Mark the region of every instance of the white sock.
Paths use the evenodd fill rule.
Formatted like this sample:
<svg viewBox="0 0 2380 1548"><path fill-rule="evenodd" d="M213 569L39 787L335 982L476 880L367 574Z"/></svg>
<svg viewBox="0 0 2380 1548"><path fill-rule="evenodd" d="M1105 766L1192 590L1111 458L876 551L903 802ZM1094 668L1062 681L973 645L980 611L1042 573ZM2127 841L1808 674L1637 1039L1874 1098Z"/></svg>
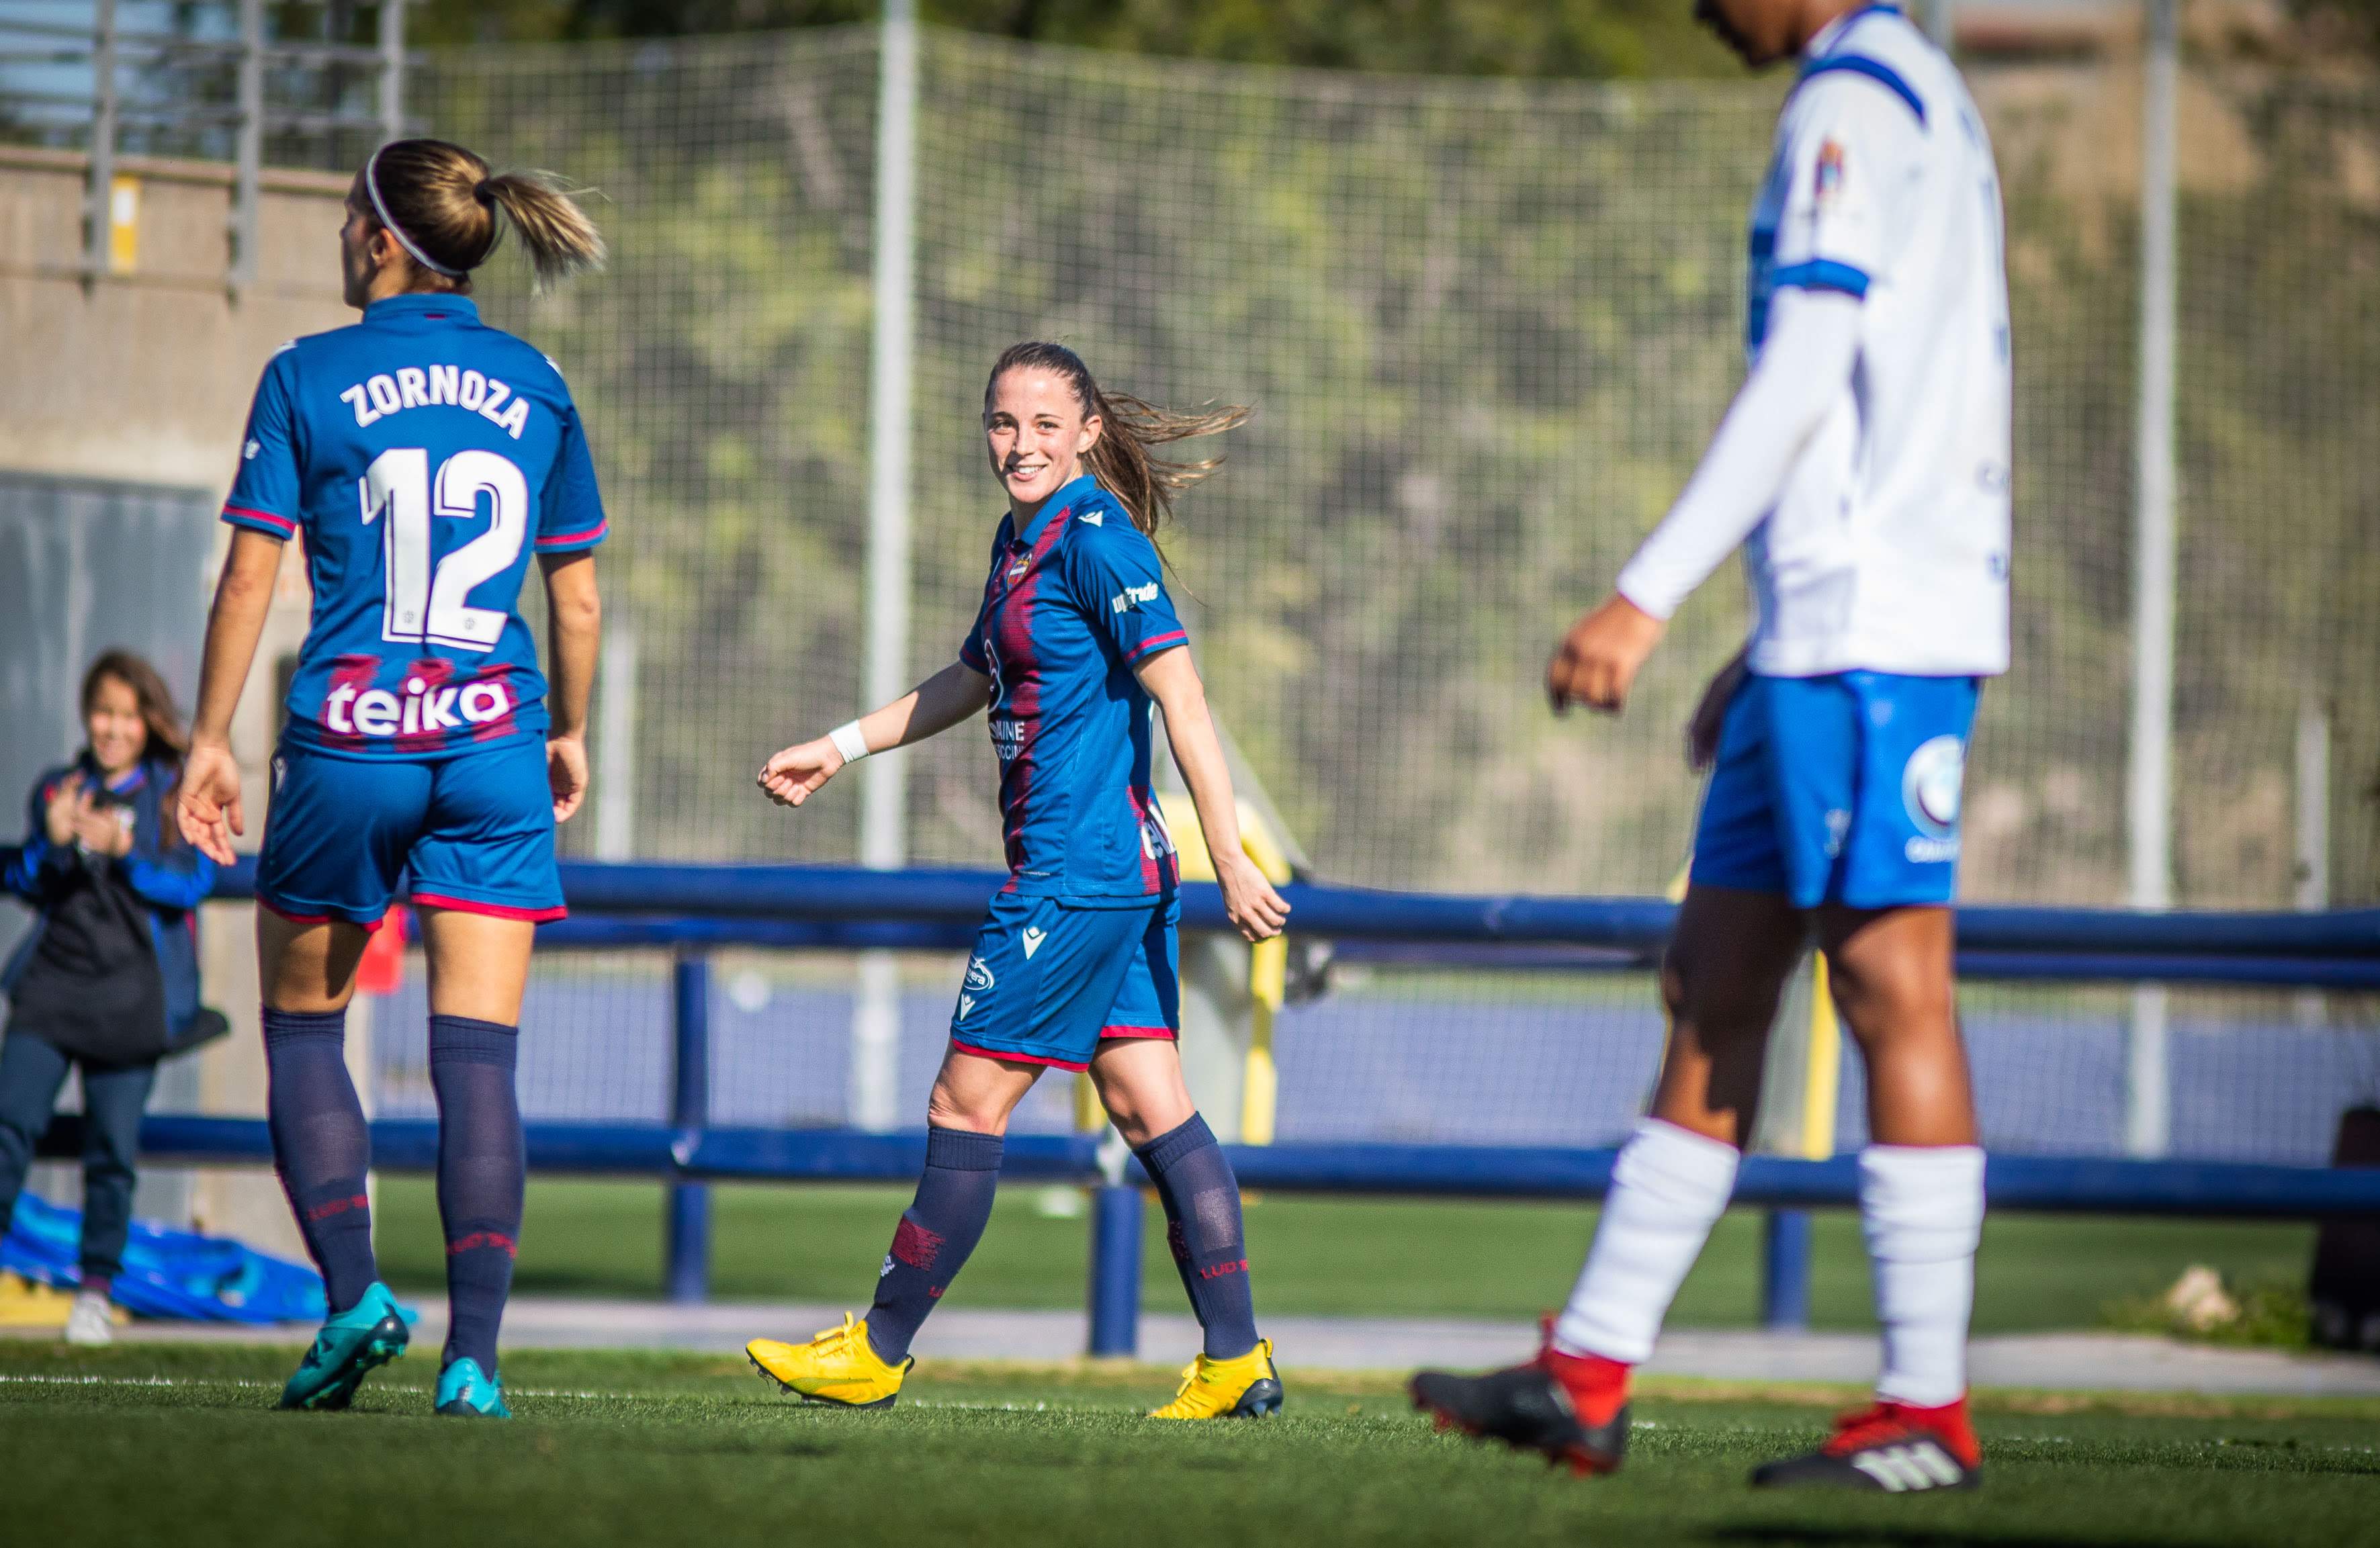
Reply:
<svg viewBox="0 0 2380 1548"><path fill-rule="evenodd" d="M1973 1296L1973 1264L1984 1212L1984 1153L1978 1146L1921 1147L1871 1145L1860 1156L1862 1216L1873 1268L1876 1312L1883 1329L1883 1365L1876 1387L1877 1397L1917 1407L1940 1407L1956 1401L1966 1392L1965 1348Z"/></svg>
<svg viewBox="0 0 2380 1548"><path fill-rule="evenodd" d="M1551 1337L1554 1348L1571 1355L1592 1354L1633 1365L1647 1360L1666 1312L1731 1194L1741 1156L1737 1148L1657 1119L1643 1119L1617 1158L1612 1183L1586 1263Z"/></svg>

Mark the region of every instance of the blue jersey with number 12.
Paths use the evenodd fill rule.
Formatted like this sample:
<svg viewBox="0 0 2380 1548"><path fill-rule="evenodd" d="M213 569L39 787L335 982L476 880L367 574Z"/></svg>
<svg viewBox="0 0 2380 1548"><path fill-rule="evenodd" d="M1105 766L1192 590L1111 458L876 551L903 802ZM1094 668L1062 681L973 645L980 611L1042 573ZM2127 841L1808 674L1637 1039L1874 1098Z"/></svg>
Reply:
<svg viewBox="0 0 2380 1548"><path fill-rule="evenodd" d="M472 300L450 294L411 294L373 302L357 325L293 341L269 363L253 404L237 478L222 515L226 522L284 539L302 534L312 592L311 621L287 701L286 739L302 746L361 758L434 759L546 731L545 684L517 602L531 553L571 552L601 542L607 526L578 416L558 370L530 345L481 323Z"/></svg>

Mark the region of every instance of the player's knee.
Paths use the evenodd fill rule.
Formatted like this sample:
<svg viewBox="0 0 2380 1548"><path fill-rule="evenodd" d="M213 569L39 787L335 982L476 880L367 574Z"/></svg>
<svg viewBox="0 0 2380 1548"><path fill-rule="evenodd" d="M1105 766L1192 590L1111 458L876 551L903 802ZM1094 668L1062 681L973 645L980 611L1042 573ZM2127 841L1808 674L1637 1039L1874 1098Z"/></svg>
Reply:
<svg viewBox="0 0 2380 1548"><path fill-rule="evenodd" d="M950 1129L978 1133L1004 1134L1008 1113L996 1101L979 1100L971 1101L938 1083L929 1097L928 1122L929 1128Z"/></svg>
<svg viewBox="0 0 2380 1548"><path fill-rule="evenodd" d="M1840 1015L1863 1043L1893 1036L1937 1031L1952 1023L1954 997L1949 974L1937 964L1905 954L1849 954L1829 962L1829 983Z"/></svg>
<svg viewBox="0 0 2380 1548"><path fill-rule="evenodd" d="M1781 979L1763 974L1727 971L1700 953L1673 950L1666 957L1660 977L1663 1001L1672 1024L1693 1027L1706 1044L1763 1036L1773 1020L1781 993Z"/></svg>

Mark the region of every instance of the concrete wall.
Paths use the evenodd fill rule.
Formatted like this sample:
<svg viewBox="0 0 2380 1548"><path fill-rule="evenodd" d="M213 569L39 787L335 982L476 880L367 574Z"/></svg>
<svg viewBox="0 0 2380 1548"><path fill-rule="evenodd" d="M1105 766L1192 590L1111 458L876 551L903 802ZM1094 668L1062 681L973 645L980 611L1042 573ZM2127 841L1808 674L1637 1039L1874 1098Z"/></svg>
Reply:
<svg viewBox="0 0 2380 1548"><path fill-rule="evenodd" d="M271 354L285 340L354 320L340 296L336 238L348 179L321 173L268 172L260 204L259 282L235 300L226 285L231 254L232 173L226 165L131 158L117 161L117 176L134 180L136 207L129 265L92 281L82 272L85 158L73 152L0 147L0 336L10 343L12 369L0 373L0 470L223 492L229 487L252 388ZM194 1096L200 1111L261 1116L264 1092L251 916L247 905L210 905L201 916L207 998L232 1017L237 1031L200 1056ZM295 543L283 567L279 596L235 726L235 749L247 774L248 848L261 839L269 752L280 720L274 695L276 663L303 639L309 599ZM233 1233L272 1252L299 1251L285 1205L269 1171L207 1173L190 1191L190 1215L202 1228ZM368 1065L368 1014L351 1016L350 1058L360 1073ZM200 583L208 590L229 539L225 528ZM105 634L107 600L101 600L93 627Z"/></svg>

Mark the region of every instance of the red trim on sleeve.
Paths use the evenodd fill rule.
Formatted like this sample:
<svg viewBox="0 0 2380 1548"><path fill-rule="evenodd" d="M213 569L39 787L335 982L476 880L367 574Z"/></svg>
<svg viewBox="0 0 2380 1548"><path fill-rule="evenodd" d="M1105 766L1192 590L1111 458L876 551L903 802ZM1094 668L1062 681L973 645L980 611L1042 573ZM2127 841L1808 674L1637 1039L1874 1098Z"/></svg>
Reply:
<svg viewBox="0 0 2380 1548"><path fill-rule="evenodd" d="M1133 650L1128 659L1135 661L1162 649L1186 644L1187 636L1186 630L1177 629L1169 633L1144 641Z"/></svg>
<svg viewBox="0 0 2380 1548"><path fill-rule="evenodd" d="M277 514L227 503L222 510L222 519L238 525L262 524L262 529L285 538L294 536L300 526L296 520Z"/></svg>
<svg viewBox="0 0 2380 1548"><path fill-rule="evenodd" d="M1088 1064L1002 1049L987 1048L968 1044L953 1037L950 1046L955 1051L994 1060L1049 1067L1079 1073L1087 1070Z"/></svg>
<svg viewBox="0 0 2380 1548"><path fill-rule="evenodd" d="M533 909L506 905L419 891L411 894L410 900L416 906L446 909L503 919L524 920L535 923L550 922L566 917L568 912L565 906Z"/></svg>
<svg viewBox="0 0 2380 1548"><path fill-rule="evenodd" d="M548 552L591 546L601 541L608 534L608 517L593 528L573 533L541 536L535 539L534 546L538 551Z"/></svg>

